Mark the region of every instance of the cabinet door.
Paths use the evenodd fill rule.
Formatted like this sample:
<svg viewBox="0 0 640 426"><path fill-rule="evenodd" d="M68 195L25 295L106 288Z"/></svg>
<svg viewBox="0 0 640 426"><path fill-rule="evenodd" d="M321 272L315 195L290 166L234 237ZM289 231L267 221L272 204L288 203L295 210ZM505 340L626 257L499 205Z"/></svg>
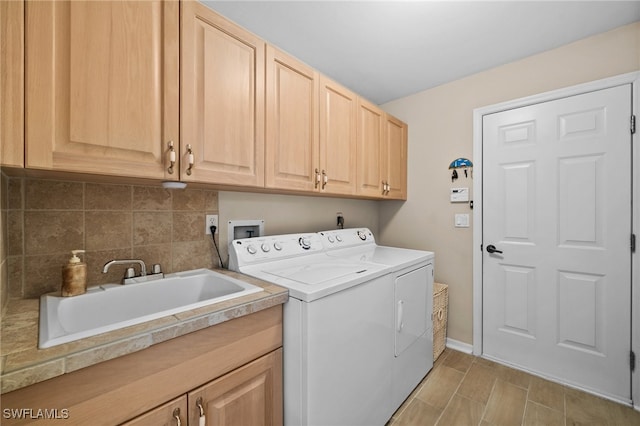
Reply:
<svg viewBox="0 0 640 426"><path fill-rule="evenodd" d="M187 426L187 396L184 395L139 416L134 419L123 424L122 426Z"/></svg>
<svg viewBox="0 0 640 426"><path fill-rule="evenodd" d="M1 1L0 6L0 94L0 158L0 165L19 167L24 167L24 1Z"/></svg>
<svg viewBox="0 0 640 426"><path fill-rule="evenodd" d="M339 194L354 194L356 189L357 105L357 98L354 93L321 75L320 82L320 163L322 177L321 188L323 192Z"/></svg>
<svg viewBox="0 0 640 426"><path fill-rule="evenodd" d="M264 186L264 41L227 20L199 2L185 0L182 4L181 75L181 125L182 180L248 186ZM187 144L191 145L194 161L190 174L188 175Z"/></svg>
<svg viewBox="0 0 640 426"><path fill-rule="evenodd" d="M319 189L319 185L318 112L318 73L313 69L267 44L266 85L267 122L266 161L266 187L273 188L311 191Z"/></svg>
<svg viewBox="0 0 640 426"><path fill-rule="evenodd" d="M359 97L358 107L357 161L358 159L357 176L357 194L362 195L376 197L383 197L383 181L387 177L383 175L383 133L385 117L384 112L374 105L360 98Z"/></svg>
<svg viewBox="0 0 640 426"><path fill-rule="evenodd" d="M280 348L216 380L193 391L188 394L189 410L189 424L198 425L202 413L205 417L205 425L281 425L283 421L282 376L282 349Z"/></svg>
<svg viewBox="0 0 640 426"><path fill-rule="evenodd" d="M39 1L26 4L26 167L33 168L157 178L171 178L164 166L168 140L178 141L179 6L177 2L149 1L142 2Z"/></svg>
<svg viewBox="0 0 640 426"><path fill-rule="evenodd" d="M386 117L383 162L383 171L388 187L386 194L386 198L399 199L407 199L407 125L403 122L387 113Z"/></svg>

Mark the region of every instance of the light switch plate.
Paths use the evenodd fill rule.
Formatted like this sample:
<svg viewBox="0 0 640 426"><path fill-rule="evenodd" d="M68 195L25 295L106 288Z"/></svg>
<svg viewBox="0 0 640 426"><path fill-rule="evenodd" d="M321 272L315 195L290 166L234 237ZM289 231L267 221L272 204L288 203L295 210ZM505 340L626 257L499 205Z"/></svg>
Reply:
<svg viewBox="0 0 640 426"><path fill-rule="evenodd" d="M469 227L469 214L455 214L455 227Z"/></svg>

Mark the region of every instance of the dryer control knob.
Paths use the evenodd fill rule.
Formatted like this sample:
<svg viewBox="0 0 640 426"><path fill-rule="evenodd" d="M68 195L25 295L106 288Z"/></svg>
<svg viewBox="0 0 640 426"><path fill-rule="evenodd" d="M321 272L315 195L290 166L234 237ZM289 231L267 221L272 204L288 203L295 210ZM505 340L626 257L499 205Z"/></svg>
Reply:
<svg viewBox="0 0 640 426"><path fill-rule="evenodd" d="M356 232L358 233L357 234L360 239L364 241L367 239L367 236L365 232L361 230L360 230Z"/></svg>
<svg viewBox="0 0 640 426"><path fill-rule="evenodd" d="M282 250L282 247L280 243L276 242L275 241L274 246L275 250L280 251Z"/></svg>
<svg viewBox="0 0 640 426"><path fill-rule="evenodd" d="M327 238L329 242L330 243L334 243L335 241L334 237L332 236L328 236L328 238Z"/></svg>
<svg viewBox="0 0 640 426"><path fill-rule="evenodd" d="M311 243L308 237L302 237L300 238L299 239L299 243L302 248L306 250L310 249L311 247Z"/></svg>
<svg viewBox="0 0 640 426"><path fill-rule="evenodd" d="M247 250L249 254L253 254L252 255L257 253L257 249L253 245L249 245L248 247L247 245Z"/></svg>
<svg viewBox="0 0 640 426"><path fill-rule="evenodd" d="M267 243L263 243L261 246L262 251L264 252L268 252L270 251L270 247Z"/></svg>
<svg viewBox="0 0 640 426"><path fill-rule="evenodd" d="M336 239L338 242L342 242L342 237L338 235L337 234Z"/></svg>

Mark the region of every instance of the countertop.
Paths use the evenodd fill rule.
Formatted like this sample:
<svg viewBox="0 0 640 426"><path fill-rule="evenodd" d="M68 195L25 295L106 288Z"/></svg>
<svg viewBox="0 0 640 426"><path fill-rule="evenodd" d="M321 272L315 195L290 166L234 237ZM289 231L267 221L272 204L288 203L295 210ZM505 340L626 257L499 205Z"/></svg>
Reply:
<svg viewBox="0 0 640 426"><path fill-rule="evenodd" d="M183 312L133 326L45 349L38 349L39 299L22 299L10 300L1 321L0 360L0 371L1 393L9 392L67 373L147 348L155 344L233 319L241 317L286 302L289 290L264 281L238 273L221 269L214 270L261 287L264 291L248 295L196 309Z"/></svg>

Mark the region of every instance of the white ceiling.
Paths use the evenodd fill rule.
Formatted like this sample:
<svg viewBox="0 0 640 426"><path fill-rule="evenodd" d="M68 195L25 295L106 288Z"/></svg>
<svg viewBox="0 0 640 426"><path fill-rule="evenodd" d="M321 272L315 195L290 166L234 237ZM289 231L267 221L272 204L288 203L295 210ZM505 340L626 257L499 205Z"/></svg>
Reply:
<svg viewBox="0 0 640 426"><path fill-rule="evenodd" d="M202 2L264 39L374 102L380 104L402 97L583 38L640 20L640 1L404 1L243 1L221 1L211 0Z"/></svg>

